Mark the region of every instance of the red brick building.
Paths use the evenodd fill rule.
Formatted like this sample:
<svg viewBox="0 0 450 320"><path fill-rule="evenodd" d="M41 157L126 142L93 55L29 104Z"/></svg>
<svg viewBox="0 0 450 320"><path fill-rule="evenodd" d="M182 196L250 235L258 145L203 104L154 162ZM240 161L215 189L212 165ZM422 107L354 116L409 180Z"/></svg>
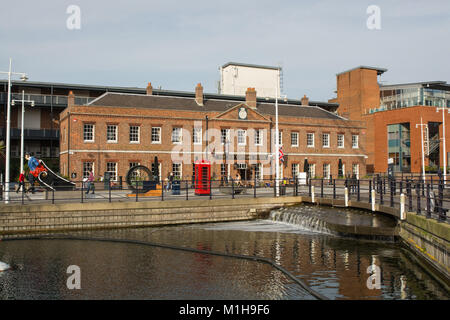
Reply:
<svg viewBox="0 0 450 320"><path fill-rule="evenodd" d="M368 156L367 163L367 173L387 172L389 158L394 164L394 171L420 173L422 169L422 143L420 123L425 124L422 128L424 132L425 167L432 168L443 167L444 160L443 131L443 121L446 123L445 133L446 141L446 165L449 166L450 136L450 85L443 81L383 85L378 82L378 77L388 70L384 69L362 66L337 74L337 98L328 101L340 104L337 113L352 120L364 121L367 128L366 132L365 149Z"/></svg>
<svg viewBox="0 0 450 320"><path fill-rule="evenodd" d="M75 174L78 180L87 174L87 170L93 169L97 177L109 171L114 178L125 177L130 167L136 164L141 164L151 168L155 155L159 159L161 176L165 178L171 172L183 179L191 179L193 174L193 161L204 159L212 161L212 176L218 179L224 176L235 177L237 173L244 179L253 179L255 170L258 178L270 178L275 175L273 155L274 151L275 100L256 98L256 91L249 87L245 97L205 94L200 84L195 88L195 93L183 93L175 92L171 95L157 96L149 83L146 94L105 93L87 105L75 105L73 96L69 95L68 107L60 114L60 172L65 175ZM355 173L361 176L365 176L365 132L362 121L350 121L330 111L337 108L337 104L310 101L305 97L300 100L279 100L279 121L280 139L285 157L280 171L282 177L292 177L298 172L302 172L305 159L309 161L311 174L318 177L328 177ZM339 159L343 164L342 172L338 172Z"/></svg>

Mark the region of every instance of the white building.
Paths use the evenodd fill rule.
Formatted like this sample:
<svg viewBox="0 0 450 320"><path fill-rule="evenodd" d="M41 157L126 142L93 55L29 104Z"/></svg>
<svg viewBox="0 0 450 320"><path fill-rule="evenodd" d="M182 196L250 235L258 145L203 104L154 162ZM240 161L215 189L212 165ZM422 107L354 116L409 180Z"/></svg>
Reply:
<svg viewBox="0 0 450 320"><path fill-rule="evenodd" d="M281 88L282 67L278 67L259 65L229 62L220 67L220 73L219 94L245 96L246 89L250 87L255 88L258 97L275 97L277 88L280 96Z"/></svg>

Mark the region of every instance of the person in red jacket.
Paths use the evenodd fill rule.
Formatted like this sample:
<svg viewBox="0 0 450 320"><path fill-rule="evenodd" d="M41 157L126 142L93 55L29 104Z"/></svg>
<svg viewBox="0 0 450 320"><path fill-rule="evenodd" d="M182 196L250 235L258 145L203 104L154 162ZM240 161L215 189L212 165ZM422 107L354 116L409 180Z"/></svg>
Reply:
<svg viewBox="0 0 450 320"><path fill-rule="evenodd" d="M17 193L19 192L21 188L25 189L25 179L24 172L21 172L19 176L19 184L17 189L16 192Z"/></svg>

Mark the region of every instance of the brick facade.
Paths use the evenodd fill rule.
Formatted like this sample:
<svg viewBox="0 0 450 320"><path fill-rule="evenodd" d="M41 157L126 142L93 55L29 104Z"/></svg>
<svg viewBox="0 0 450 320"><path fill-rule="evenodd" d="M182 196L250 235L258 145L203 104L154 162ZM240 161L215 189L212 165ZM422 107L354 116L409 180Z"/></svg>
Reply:
<svg viewBox="0 0 450 320"><path fill-rule="evenodd" d="M263 163L263 177L267 179L274 176L274 164L270 157L273 152L273 135L268 134L274 127L275 116L262 113L260 105L247 106L246 101L226 101L227 108L222 112L208 109L207 100L202 110L172 110L168 108L90 105L81 106L69 105L60 115L60 128L61 132L60 147L60 170L63 175L77 174L75 179L81 180L84 162L93 162L96 178L104 174L108 162L117 162L117 176L125 178L131 163L139 163L150 168L156 155L161 165L161 175L164 179L172 170L172 163L182 161L182 179L192 179L193 162L202 159L213 161L212 176L221 179L221 164L226 164L228 177L235 177L237 173L243 174L234 164L245 163L249 169L252 163ZM362 133L362 122L346 120L335 116L327 118L302 117L279 115L279 129L282 133L282 143L286 161L282 164L284 177L293 177L292 164L297 162L299 172L303 171L304 160L315 164L315 174L319 177L323 176L323 164L330 163L330 174L337 178L339 158L345 165L346 174L351 174L353 164L358 165L360 177L365 175L365 137ZM226 150L220 141L220 129L230 129L235 135L227 148L232 159L225 163L223 158ZM171 139L173 127L182 127L184 144L173 143ZM94 124L94 138L92 142L84 141L83 132L85 124ZM117 142L107 142L107 124L117 125ZM202 128L202 144L193 144L192 135L194 126ZM139 127L139 143L130 143L130 125ZM152 127L161 127L161 143L155 143L151 141ZM263 130L262 146L255 146L254 129ZM237 136L237 129L246 130L245 145L238 145ZM314 147L306 147L307 132L314 133ZM337 148L337 134L344 134L344 148ZM322 136L325 133L329 134L329 147L322 147ZM294 131L298 136L298 146L291 146L291 135ZM352 134L359 137L359 148L352 148ZM239 119L238 113L243 108L248 112L245 120ZM208 145L211 149L206 152L206 125L208 125ZM309 106L290 106L289 112L292 113L291 108L320 108ZM253 178L251 170L247 170L247 178ZM161 101L166 101L168 97L160 97ZM174 159L178 155L181 159ZM195 101L195 97L189 99Z"/></svg>

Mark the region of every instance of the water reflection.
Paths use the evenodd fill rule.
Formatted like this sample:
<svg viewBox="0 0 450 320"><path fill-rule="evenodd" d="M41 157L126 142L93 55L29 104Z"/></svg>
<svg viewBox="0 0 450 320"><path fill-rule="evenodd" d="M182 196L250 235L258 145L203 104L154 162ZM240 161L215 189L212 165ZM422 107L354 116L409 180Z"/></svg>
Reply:
<svg viewBox="0 0 450 320"><path fill-rule="evenodd" d="M266 264L195 253L182 252L159 248L113 243L74 241L37 240L25 241L0 242L0 254L9 264L21 267L0 277L0 299L7 299L163 299L308 299L312 298L282 273ZM334 299L449 299L448 293L410 258L410 253L395 243L356 240L308 232L268 221L255 221L106 231L84 232L78 234L155 242L229 253L255 255L271 258L322 294ZM82 291L71 291L66 288L66 267L73 264L80 266L83 276ZM381 289L368 289L367 282L369 275L366 271L373 264L380 268Z"/></svg>

